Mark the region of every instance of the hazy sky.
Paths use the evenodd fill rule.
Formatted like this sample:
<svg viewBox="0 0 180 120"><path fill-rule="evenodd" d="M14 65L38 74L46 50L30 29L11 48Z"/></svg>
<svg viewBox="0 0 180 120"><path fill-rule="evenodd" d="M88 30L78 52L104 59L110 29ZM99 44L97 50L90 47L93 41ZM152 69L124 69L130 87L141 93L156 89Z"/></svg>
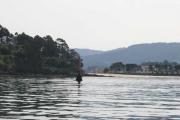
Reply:
<svg viewBox="0 0 180 120"><path fill-rule="evenodd" d="M6 27L12 32L24 32L33 36L37 34L42 36L50 34L54 39L58 37L65 39L69 45L73 48L87 48L105 50L128 46L134 44L141 43L164 42L180 42L180 0L0 0L0 24Z"/></svg>

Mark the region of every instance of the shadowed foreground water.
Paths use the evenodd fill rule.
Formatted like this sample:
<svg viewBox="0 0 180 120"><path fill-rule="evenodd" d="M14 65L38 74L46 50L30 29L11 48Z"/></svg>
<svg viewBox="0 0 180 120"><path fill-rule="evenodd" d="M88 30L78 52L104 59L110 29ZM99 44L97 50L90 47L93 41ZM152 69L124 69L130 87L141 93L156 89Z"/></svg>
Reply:
<svg viewBox="0 0 180 120"><path fill-rule="evenodd" d="M53 120L57 119L68 120L112 120L126 119L133 120L167 120L180 119L180 78L176 77L171 77L129 76L121 76L117 77L83 77L84 81L79 89L75 80L71 78L61 79L63 78L0 78L0 119L3 120L7 119L22 120L40 119L41 120Z"/></svg>

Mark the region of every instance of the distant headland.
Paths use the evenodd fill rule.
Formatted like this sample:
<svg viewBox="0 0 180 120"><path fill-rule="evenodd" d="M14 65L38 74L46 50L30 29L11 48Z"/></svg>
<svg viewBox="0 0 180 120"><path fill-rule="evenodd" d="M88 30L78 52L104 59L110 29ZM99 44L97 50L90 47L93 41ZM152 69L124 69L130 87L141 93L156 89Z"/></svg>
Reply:
<svg viewBox="0 0 180 120"><path fill-rule="evenodd" d="M116 62L121 62L125 64L139 64L151 62L152 63L160 63L166 60L171 63L173 62L180 63L180 53L179 55L180 47L180 43L177 43L173 42L171 43L148 43L133 45L126 48L121 48L105 51L101 51L85 49L76 49L76 51L80 54L84 64L84 68L87 71L91 72L95 70L96 71L100 70L101 72L106 67L110 67L111 65L112 64Z"/></svg>

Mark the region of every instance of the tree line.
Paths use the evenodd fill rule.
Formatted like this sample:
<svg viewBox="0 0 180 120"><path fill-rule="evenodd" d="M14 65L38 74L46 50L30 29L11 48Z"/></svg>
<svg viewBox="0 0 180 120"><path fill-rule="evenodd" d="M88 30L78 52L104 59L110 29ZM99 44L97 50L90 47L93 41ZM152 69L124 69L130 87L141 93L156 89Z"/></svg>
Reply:
<svg viewBox="0 0 180 120"><path fill-rule="evenodd" d="M110 67L104 69L104 73L125 73L129 74L127 73L134 74L144 74L161 75L180 75L180 64L179 64L175 62L170 62L166 60L162 62L146 62L139 65L137 64L124 64L121 62L116 62L111 64Z"/></svg>
<svg viewBox="0 0 180 120"><path fill-rule="evenodd" d="M18 34L19 33L11 34L7 28L3 27L0 24L0 73L15 74L26 74L30 73L35 74L66 74L71 75L76 74L77 70L78 60L82 61L79 55L74 49L70 49L68 45L64 39L58 38L55 40L49 35L42 37L38 35L37 35L33 37L24 33Z"/></svg>

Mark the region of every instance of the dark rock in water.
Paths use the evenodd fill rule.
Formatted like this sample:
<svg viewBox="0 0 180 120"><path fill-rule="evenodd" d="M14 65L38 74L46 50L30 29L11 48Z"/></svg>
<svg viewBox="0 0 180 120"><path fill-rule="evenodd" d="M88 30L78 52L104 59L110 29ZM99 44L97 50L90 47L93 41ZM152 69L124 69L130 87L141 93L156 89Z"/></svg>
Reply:
<svg viewBox="0 0 180 120"><path fill-rule="evenodd" d="M78 83L79 85L81 83L82 79L82 77L80 73L79 73L76 78L76 80Z"/></svg>

